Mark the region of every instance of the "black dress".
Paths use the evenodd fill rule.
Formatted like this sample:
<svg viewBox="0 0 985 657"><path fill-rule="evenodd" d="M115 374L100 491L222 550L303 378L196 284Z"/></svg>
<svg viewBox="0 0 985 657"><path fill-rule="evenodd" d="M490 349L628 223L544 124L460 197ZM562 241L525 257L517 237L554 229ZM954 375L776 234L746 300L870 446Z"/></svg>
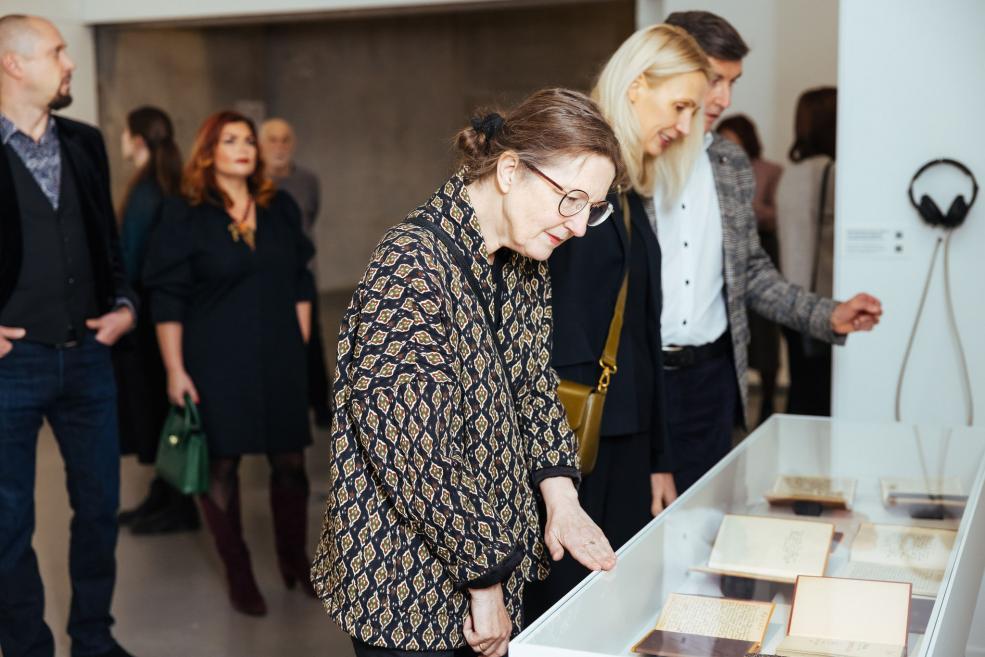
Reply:
<svg viewBox="0 0 985 657"><path fill-rule="evenodd" d="M307 414L305 349L296 314L296 302L312 299L313 283L307 264L314 250L302 231L298 207L286 193L277 192L267 207L256 207L256 251L251 250L242 240L234 241L229 230L231 219L222 207L208 203L190 207L185 201L166 200L148 255L144 278L155 323L179 322L183 323L183 357L186 368L201 398L200 409L211 452L217 456L298 451L311 443Z"/></svg>

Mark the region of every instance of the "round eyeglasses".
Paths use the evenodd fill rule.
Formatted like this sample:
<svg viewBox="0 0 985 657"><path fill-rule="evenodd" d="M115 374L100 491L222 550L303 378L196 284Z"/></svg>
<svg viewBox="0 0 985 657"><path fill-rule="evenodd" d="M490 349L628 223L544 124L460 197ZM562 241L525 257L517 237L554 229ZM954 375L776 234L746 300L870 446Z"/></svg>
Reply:
<svg viewBox="0 0 985 657"><path fill-rule="evenodd" d="M613 205L607 201L591 203L588 193L582 190L578 189L568 191L533 165L524 161L527 167L552 186L559 193L563 196L559 203L558 210L562 217L573 217L582 211L586 206L590 206L587 225L593 227L602 224L613 212Z"/></svg>

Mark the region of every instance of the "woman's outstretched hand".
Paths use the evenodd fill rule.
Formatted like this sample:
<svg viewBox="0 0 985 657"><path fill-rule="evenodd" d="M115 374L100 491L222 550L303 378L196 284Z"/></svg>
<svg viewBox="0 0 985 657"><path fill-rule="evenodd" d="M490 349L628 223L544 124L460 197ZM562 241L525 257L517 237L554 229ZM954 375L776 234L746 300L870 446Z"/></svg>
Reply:
<svg viewBox="0 0 985 657"><path fill-rule="evenodd" d="M616 556L608 541L600 529L580 506L576 490L571 479L567 477L551 477L540 482L540 488L547 510L547 519L545 531L545 542L552 558L556 561L560 560L566 551L577 561L592 571L610 570L616 566Z"/></svg>

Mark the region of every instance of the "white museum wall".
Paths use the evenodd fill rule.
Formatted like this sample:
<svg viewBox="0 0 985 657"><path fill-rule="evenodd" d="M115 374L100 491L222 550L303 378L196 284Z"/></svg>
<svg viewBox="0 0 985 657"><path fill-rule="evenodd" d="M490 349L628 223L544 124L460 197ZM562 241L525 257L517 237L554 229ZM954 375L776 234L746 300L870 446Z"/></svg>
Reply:
<svg viewBox="0 0 985 657"><path fill-rule="evenodd" d="M892 420L897 377L937 233L922 223L905 196L912 173L924 162L944 155L965 162L985 183L985 152L982 148L981 106L985 105L985 4L974 0L869 0L841 4L839 62L839 156L835 288L841 298L859 290L871 291L884 301L885 319L873 334L851 338L846 347L835 351L833 383L833 413L838 417L872 420ZM943 302L941 259L916 338L902 394L902 420L945 425L961 425L965 418L959 363ZM955 232L951 249L952 294L975 397L976 426L985 422L985 309L982 288L985 266L980 250L985 241L985 199L978 200L964 226ZM903 232L903 254L878 257L851 254L858 242L846 243L849 231L872 228ZM958 172L932 177L920 191L937 192L945 206L959 192L967 195L970 186ZM979 604L969 643L969 655L985 655L985 605Z"/></svg>

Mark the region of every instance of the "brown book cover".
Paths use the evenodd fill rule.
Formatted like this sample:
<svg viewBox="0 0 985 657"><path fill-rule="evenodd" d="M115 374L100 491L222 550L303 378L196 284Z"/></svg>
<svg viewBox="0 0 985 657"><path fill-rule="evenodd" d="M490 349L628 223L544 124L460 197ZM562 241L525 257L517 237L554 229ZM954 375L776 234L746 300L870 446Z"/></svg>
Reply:
<svg viewBox="0 0 985 657"><path fill-rule="evenodd" d="M633 648L634 652L659 657L743 657L758 648L757 644L741 640L669 632L655 629Z"/></svg>

